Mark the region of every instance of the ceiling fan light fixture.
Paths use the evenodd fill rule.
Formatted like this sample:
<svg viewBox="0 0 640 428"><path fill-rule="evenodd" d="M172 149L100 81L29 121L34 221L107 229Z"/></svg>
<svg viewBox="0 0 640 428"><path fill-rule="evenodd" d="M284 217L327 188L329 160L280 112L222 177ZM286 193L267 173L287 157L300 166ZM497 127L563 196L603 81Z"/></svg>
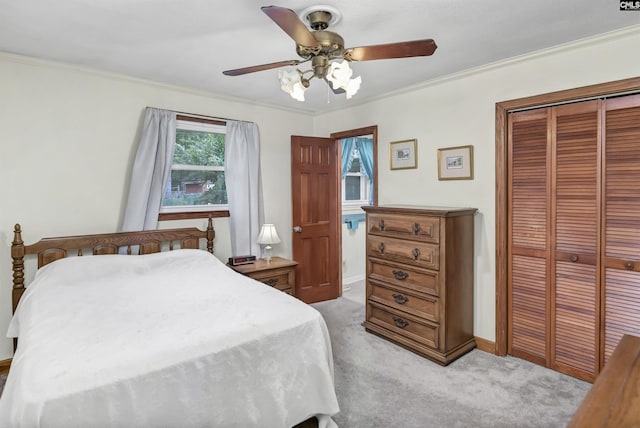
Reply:
<svg viewBox="0 0 640 428"><path fill-rule="evenodd" d="M423 39L403 42L364 46L345 49L344 39L337 33L327 29L338 23L343 15L334 7L326 5L315 5L307 8L298 14L294 10L278 6L265 6L260 9L288 35L296 42L296 53L303 59L282 61L223 71L224 75L235 76L287 66L296 66L311 61L311 69L303 72L298 69L279 72L280 88L297 100L304 101L304 93L310 84L310 79L315 78L326 81L335 94L345 93L348 100L358 92L362 82L361 76L352 79L353 73L348 63L352 61L367 61L387 59L406 58L432 55L438 47L432 39ZM308 73L312 74L307 78L303 77Z"/></svg>
<svg viewBox="0 0 640 428"><path fill-rule="evenodd" d="M289 70L279 70L279 80L283 91L287 93L293 98L299 101L304 101L304 93L309 86L309 80L303 79L302 74L298 69L291 69Z"/></svg>
<svg viewBox="0 0 640 428"><path fill-rule="evenodd" d="M346 93L346 99L350 99L352 96L356 94L360 87L361 83L361 76L359 76L355 78L350 80L346 88L344 88Z"/></svg>
<svg viewBox="0 0 640 428"><path fill-rule="evenodd" d="M345 60L341 62L335 61L330 64L329 69L326 76L327 80L331 82L333 89L343 89L346 93L346 98L349 99L356 94L360 87L362 80L360 76L352 79L353 71L349 65L348 61Z"/></svg>
<svg viewBox="0 0 640 428"><path fill-rule="evenodd" d="M304 100L305 102L304 93L307 89L308 88L301 83L296 83L293 87L293 89L291 93L290 92L291 97L297 100L303 102Z"/></svg>

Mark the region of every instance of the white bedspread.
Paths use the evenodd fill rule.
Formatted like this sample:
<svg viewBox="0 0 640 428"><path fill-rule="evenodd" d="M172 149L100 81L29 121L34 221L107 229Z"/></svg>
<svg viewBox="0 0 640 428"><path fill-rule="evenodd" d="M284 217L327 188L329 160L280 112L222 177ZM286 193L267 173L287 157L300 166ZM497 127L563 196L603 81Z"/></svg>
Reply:
<svg viewBox="0 0 640 428"><path fill-rule="evenodd" d="M277 290L234 272L209 253L198 250L178 250L169 252L140 256L103 255L66 258L50 264L39 270L33 283L29 286L9 327L8 337L19 336L19 343L0 403L0 427L235 427L288 428L314 415L319 415L320 427L336 427L330 416L339 411L334 389L331 345L324 320L315 309Z"/></svg>

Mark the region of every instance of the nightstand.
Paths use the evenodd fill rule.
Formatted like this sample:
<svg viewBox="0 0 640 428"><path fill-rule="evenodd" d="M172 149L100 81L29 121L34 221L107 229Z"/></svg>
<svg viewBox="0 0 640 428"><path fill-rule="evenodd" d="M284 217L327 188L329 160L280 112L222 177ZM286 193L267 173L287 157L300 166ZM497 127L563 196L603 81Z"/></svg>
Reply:
<svg viewBox="0 0 640 428"><path fill-rule="evenodd" d="M238 272L289 294L295 296L295 269L298 263L281 257L273 257L269 263L263 259L258 259L253 263L235 266L228 266Z"/></svg>

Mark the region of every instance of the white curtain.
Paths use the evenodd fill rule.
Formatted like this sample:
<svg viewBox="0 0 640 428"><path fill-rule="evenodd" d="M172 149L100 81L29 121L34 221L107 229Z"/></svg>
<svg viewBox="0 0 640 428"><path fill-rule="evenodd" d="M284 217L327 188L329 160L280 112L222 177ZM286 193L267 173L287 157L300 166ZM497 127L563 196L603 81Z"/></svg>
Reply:
<svg viewBox="0 0 640 428"><path fill-rule="evenodd" d="M253 255L260 256L260 245L255 242L264 221L264 214L260 162L260 150L259 131L256 123L237 121L227 121L225 144L225 177L230 215L230 229L231 243L233 255Z"/></svg>
<svg viewBox="0 0 640 428"><path fill-rule="evenodd" d="M122 227L123 231L151 230L157 228L158 216L161 207L163 196L170 177L176 131L176 112L147 107L145 114L142 132L133 168L129 193Z"/></svg>

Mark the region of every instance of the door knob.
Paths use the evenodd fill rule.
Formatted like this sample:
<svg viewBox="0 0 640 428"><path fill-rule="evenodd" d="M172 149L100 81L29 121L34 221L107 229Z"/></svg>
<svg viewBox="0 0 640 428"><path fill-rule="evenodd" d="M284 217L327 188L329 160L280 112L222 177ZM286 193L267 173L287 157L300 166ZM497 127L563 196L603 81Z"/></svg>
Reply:
<svg viewBox="0 0 640 428"><path fill-rule="evenodd" d="M293 230L296 233L300 233L302 232L302 228L299 226L295 226L294 225Z"/></svg>

